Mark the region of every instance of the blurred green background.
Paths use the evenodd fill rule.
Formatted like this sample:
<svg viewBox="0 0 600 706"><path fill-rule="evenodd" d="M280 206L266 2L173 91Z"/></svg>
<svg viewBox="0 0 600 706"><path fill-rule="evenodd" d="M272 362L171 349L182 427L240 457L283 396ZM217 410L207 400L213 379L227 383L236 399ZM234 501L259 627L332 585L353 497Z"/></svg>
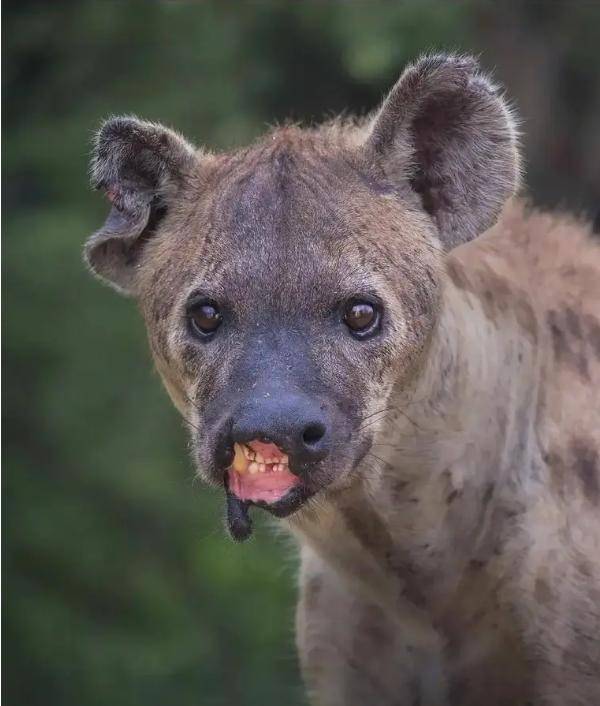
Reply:
<svg viewBox="0 0 600 706"><path fill-rule="evenodd" d="M268 124L290 117L309 121L344 110L364 112L375 106L407 60L431 48L474 51L507 87L522 116L529 189L538 203L567 207L598 220L600 172L599 2L445 2L211 2L80 2L4 2L3 322L4 344L4 516L4 704L27 706L305 704L293 646L294 550L264 522L249 545L233 546L222 530L222 498L195 483L182 424L153 373L143 327L133 306L88 277L79 258L83 239L102 223L107 204L89 191L86 172L91 135L103 117L116 113L133 113L178 127L198 144L228 149L256 137Z"/></svg>

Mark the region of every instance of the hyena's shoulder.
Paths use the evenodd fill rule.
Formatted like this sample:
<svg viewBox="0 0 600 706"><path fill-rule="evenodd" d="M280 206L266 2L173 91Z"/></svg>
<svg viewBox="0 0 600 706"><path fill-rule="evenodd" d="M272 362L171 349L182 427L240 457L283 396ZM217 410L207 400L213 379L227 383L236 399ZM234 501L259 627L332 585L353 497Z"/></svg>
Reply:
<svg viewBox="0 0 600 706"><path fill-rule="evenodd" d="M543 459L550 469L550 481L556 494L577 505L581 502L583 509L600 508L600 365L600 239L593 235L588 224L571 216L534 211L517 202L509 206L498 228L498 241L504 240L514 248L508 257L514 271L516 284L526 290L535 311L538 327L539 382L536 415L538 433Z"/></svg>
<svg viewBox="0 0 600 706"><path fill-rule="evenodd" d="M536 211L517 201L508 204L498 224L475 244L479 251L459 253L458 267L479 284L478 294L492 316L509 317L519 325L508 328L516 346L529 347L536 362L531 371L529 410L515 410L515 422L531 430L522 434L530 447L529 467L523 475L521 491L524 505L517 532L507 548L506 562L517 568L510 590L516 590L529 640L547 654L549 660L562 660L562 680L573 685L574 703L589 703L598 696L598 685L581 679L577 665L585 665L591 675L600 658L600 643L598 639L600 567L597 554L600 541L600 244L589 225L568 215ZM559 688L549 673L548 693Z"/></svg>
<svg viewBox="0 0 600 706"><path fill-rule="evenodd" d="M457 250L449 259L448 273L456 285L469 291L479 299L488 318L499 326L508 324L505 335L513 337L515 347L531 351L535 361L531 375L531 386L535 391L534 399L525 417L531 422L540 456L539 462L546 468L545 482L553 497L566 499L568 508L600 508L600 336L600 239L592 233L590 225L569 215L535 210L516 199L507 204L498 223L477 241Z"/></svg>

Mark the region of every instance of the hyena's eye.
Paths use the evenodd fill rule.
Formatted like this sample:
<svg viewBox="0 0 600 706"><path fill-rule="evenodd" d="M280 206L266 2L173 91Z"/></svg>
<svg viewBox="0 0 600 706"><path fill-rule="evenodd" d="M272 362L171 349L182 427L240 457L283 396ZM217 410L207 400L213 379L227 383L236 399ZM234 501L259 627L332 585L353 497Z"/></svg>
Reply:
<svg viewBox="0 0 600 706"><path fill-rule="evenodd" d="M372 335L379 331L381 318L380 309L374 302L360 299L351 299L346 304L344 309L343 318L344 322L354 336L361 339Z"/></svg>
<svg viewBox="0 0 600 706"><path fill-rule="evenodd" d="M213 334L221 324L223 318L218 306L215 302L209 299L204 298L190 301L187 307L187 314L190 327L193 333L202 338L205 338Z"/></svg>

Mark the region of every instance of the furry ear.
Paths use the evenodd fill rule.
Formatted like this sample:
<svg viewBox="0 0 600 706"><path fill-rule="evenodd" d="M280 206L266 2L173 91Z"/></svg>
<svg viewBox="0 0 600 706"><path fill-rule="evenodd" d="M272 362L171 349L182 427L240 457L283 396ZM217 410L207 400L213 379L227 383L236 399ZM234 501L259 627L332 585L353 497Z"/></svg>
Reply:
<svg viewBox="0 0 600 706"><path fill-rule="evenodd" d="M423 206L437 225L439 236L446 250L472 239L492 225L505 201L517 189L520 170L515 123L507 106L496 87L479 70L476 60L470 57L446 55L437 55L422 58L406 69L387 97L372 123L366 148L390 180L409 184L420 196Z"/></svg>
<svg viewBox="0 0 600 706"><path fill-rule="evenodd" d="M142 246L167 210L171 199L195 163L195 149L178 134L164 126L130 117L112 118L105 122L96 136L91 166L91 181L95 188L104 190L111 203L112 207L104 226L89 238L84 249L84 258L93 272L123 294L133 294L135 287L135 267Z"/></svg>

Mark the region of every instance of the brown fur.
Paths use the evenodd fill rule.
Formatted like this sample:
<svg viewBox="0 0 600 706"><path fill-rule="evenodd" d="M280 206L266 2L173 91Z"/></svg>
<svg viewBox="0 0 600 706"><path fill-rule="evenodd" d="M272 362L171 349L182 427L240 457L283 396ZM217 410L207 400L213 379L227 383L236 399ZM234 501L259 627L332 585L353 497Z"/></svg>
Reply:
<svg viewBox="0 0 600 706"><path fill-rule="evenodd" d="M113 121L100 133L93 177L115 204L110 220L87 244L87 258L95 272L136 297L146 321L155 362L175 403L189 423L200 473L208 482L223 484L223 473L214 460L216 441L237 400L273 377L310 391L335 418L333 453L304 477L315 497L283 523L298 538L302 559L297 627L301 664L315 704L331 706L372 703L470 706L527 704L565 706L600 703L600 252L586 225L564 215L540 213L509 197L517 184L518 162L513 122L498 93L471 61L460 57L432 57L410 66L372 121L305 130L292 126L277 129L245 151L220 156L196 152L176 133L131 119ZM335 316L339 302L357 292L375 292L385 306L381 334L365 342L353 341ZM198 289L222 303L228 318L223 332L204 345L193 339L185 325L185 301ZM508 198L498 223L482 234Z"/></svg>

